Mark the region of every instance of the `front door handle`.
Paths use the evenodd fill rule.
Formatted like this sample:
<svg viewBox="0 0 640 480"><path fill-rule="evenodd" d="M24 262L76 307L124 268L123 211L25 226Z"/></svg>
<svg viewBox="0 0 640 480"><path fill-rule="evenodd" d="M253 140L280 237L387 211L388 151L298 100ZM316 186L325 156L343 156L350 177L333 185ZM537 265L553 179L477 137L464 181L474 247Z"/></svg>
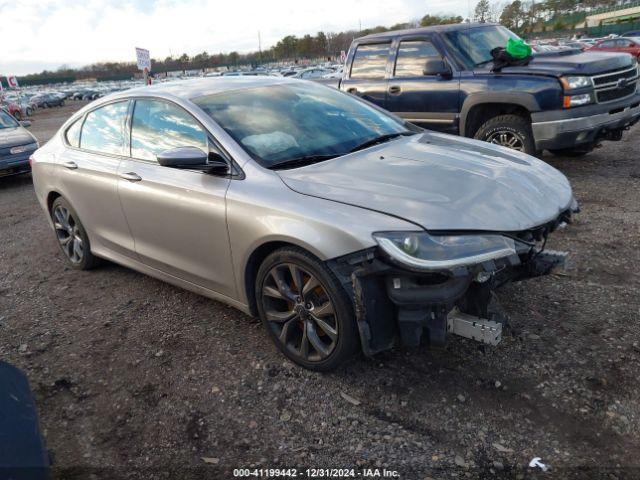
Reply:
<svg viewBox="0 0 640 480"><path fill-rule="evenodd" d="M134 172L127 172L125 173L121 173L119 176L123 179L133 182L137 182L142 180L142 178Z"/></svg>
<svg viewBox="0 0 640 480"><path fill-rule="evenodd" d="M347 93L353 94L357 94L358 90L357 88L353 87L347 89Z"/></svg>
<svg viewBox="0 0 640 480"><path fill-rule="evenodd" d="M78 166L75 162L71 161L64 161L63 163L62 161L62 166L63 166L68 169L77 169L78 167Z"/></svg>
<svg viewBox="0 0 640 480"><path fill-rule="evenodd" d="M400 86L394 85L395 86L390 86L388 90L389 94L396 95L401 93L401 91L402 91Z"/></svg>

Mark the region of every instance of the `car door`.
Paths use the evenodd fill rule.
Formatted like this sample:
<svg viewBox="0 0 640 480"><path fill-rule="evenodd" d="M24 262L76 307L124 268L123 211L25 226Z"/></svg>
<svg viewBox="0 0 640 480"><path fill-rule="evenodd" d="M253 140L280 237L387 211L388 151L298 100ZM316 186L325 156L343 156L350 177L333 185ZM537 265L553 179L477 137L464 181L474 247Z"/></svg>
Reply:
<svg viewBox="0 0 640 480"><path fill-rule="evenodd" d="M124 126L129 104L127 100L110 103L89 112L68 127L64 134L67 147L57 164L57 168L64 191L62 193L76 211L87 231L94 250L106 249L114 253L130 257L135 257L133 240L121 207L117 191L118 179L118 167L123 158L125 143Z"/></svg>
<svg viewBox="0 0 640 480"><path fill-rule="evenodd" d="M596 48L599 50L606 51L617 51L616 42L615 40L605 40L598 44Z"/></svg>
<svg viewBox="0 0 640 480"><path fill-rule="evenodd" d="M401 40L395 47L395 61L388 85L386 105L387 109L410 121L432 129L441 130L453 130L456 126L456 121L459 110L459 74L454 74L442 54L429 38L410 38Z"/></svg>
<svg viewBox="0 0 640 480"><path fill-rule="evenodd" d="M199 171L164 167L157 163L156 154L178 147L195 146L206 152L216 148L204 127L182 107L174 103L158 99L137 99L132 109L130 124L130 158L124 159L119 168L119 193L122 205L135 242L135 249L142 262L155 269L230 297L236 295L226 220L226 192L231 180L229 175L216 175Z"/></svg>
<svg viewBox="0 0 640 480"><path fill-rule="evenodd" d="M353 54L353 58L350 69L347 76L341 81L341 89L349 93L360 96L364 99L384 108L386 107L387 76L387 69L391 48L391 41L387 42L366 44L358 44Z"/></svg>
<svg viewBox="0 0 640 480"><path fill-rule="evenodd" d="M619 51L625 52L637 57L638 53L638 47L636 43L630 39L622 38L616 39L616 46Z"/></svg>

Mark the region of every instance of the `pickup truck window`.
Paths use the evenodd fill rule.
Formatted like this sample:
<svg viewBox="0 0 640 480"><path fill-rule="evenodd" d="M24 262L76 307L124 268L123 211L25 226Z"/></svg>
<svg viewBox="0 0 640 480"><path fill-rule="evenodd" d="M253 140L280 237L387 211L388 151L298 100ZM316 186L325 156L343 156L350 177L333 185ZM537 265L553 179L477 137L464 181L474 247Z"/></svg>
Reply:
<svg viewBox="0 0 640 480"><path fill-rule="evenodd" d="M397 56L394 74L395 77L409 77L424 76L424 69L429 57L442 57L432 43L427 41L403 41L400 45Z"/></svg>
<svg viewBox="0 0 640 480"><path fill-rule="evenodd" d="M505 27L493 25L482 27L471 27L467 29L457 30L445 33L443 37L449 48L456 58L464 65L470 69L486 64L492 61L491 50L497 47L505 47L509 38L516 39L520 38Z"/></svg>
<svg viewBox="0 0 640 480"><path fill-rule="evenodd" d="M385 74L386 66L390 48L390 43L383 43L381 44L375 44L359 45L356 50L352 64L351 73L351 78L369 79L384 78Z"/></svg>

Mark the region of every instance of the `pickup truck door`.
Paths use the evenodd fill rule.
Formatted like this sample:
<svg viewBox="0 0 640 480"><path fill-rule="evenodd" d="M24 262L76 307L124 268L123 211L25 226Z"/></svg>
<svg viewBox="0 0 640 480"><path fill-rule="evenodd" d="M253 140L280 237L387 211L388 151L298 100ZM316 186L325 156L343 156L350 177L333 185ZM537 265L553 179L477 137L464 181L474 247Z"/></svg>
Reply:
<svg viewBox="0 0 640 480"><path fill-rule="evenodd" d="M353 58L350 64L350 69L341 82L341 90L358 96L381 107L386 108L387 75L387 71L390 59L392 41L367 44L359 44L353 54Z"/></svg>
<svg viewBox="0 0 640 480"><path fill-rule="evenodd" d="M428 36L419 38L405 38L394 44L393 51L394 61L391 68L387 91L386 108L409 121L432 129L455 132L457 128L457 121L459 110L459 74L452 71L450 65Z"/></svg>

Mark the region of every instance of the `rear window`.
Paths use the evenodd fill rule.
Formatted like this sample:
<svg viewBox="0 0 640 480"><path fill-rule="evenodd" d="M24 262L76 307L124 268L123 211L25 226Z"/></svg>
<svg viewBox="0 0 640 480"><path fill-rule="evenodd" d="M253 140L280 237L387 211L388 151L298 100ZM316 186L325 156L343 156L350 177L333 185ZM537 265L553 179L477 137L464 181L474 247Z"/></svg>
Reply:
<svg viewBox="0 0 640 480"><path fill-rule="evenodd" d="M431 57L441 58L439 53L432 43L427 41L402 41L398 51L394 75L397 77L410 77L423 76L427 60Z"/></svg>
<svg viewBox="0 0 640 480"><path fill-rule="evenodd" d="M81 133L80 145L82 149L101 153L123 155L124 139L123 127L128 105L128 101L123 101L101 107L87 114Z"/></svg>
<svg viewBox="0 0 640 480"><path fill-rule="evenodd" d="M386 66L390 48L390 42L381 44L359 45L355 52L351 70L351 78L373 79L378 78L384 78L385 74Z"/></svg>
<svg viewBox="0 0 640 480"><path fill-rule="evenodd" d="M82 124L82 118L77 120L66 130L65 137L69 145L75 147L79 147L80 143L80 132Z"/></svg>

